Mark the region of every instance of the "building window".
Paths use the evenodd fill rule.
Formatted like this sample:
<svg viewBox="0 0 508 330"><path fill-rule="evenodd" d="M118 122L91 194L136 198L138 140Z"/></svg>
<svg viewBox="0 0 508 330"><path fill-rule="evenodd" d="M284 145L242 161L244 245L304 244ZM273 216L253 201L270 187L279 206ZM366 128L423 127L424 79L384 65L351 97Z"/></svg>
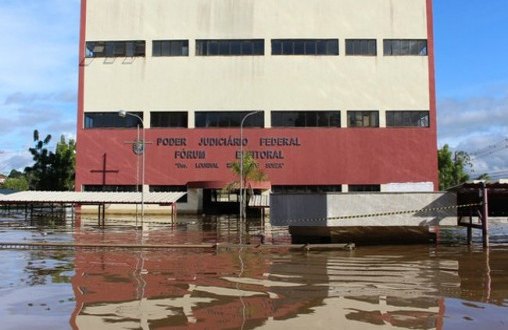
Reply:
<svg viewBox="0 0 508 330"><path fill-rule="evenodd" d="M356 55L373 56L377 56L377 44L376 39L346 39L346 55Z"/></svg>
<svg viewBox="0 0 508 330"><path fill-rule="evenodd" d="M86 43L86 57L94 58L95 57L145 57L145 41L90 41Z"/></svg>
<svg viewBox="0 0 508 330"><path fill-rule="evenodd" d="M348 191L351 192L381 192L380 185L377 185L373 184L375 185L348 185Z"/></svg>
<svg viewBox="0 0 508 330"><path fill-rule="evenodd" d="M247 39L245 40L196 40L196 56L235 56L258 55L264 55L264 39Z"/></svg>
<svg viewBox="0 0 508 330"><path fill-rule="evenodd" d="M138 126L143 127L143 125L138 118L132 116L120 117L117 112L96 112L92 113L85 113L85 129L98 128L134 128ZM143 112L131 112L137 115L143 118Z"/></svg>
<svg viewBox="0 0 508 330"><path fill-rule="evenodd" d="M271 189L273 193L316 193L337 192L342 192L342 185L274 185Z"/></svg>
<svg viewBox="0 0 508 330"><path fill-rule="evenodd" d="M188 128L188 116L187 112L151 112L151 128Z"/></svg>
<svg viewBox="0 0 508 330"><path fill-rule="evenodd" d="M189 54L188 40L158 40L152 42L152 56L156 57L165 56L188 56Z"/></svg>
<svg viewBox="0 0 508 330"><path fill-rule="evenodd" d="M427 40L421 39L384 39L384 55L387 56L406 55L427 56Z"/></svg>
<svg viewBox="0 0 508 330"><path fill-rule="evenodd" d="M222 202L238 202L239 200L239 192L237 191L229 191L225 189L214 189L212 190L211 191L211 196L210 200L213 202L221 203Z"/></svg>
<svg viewBox="0 0 508 330"><path fill-rule="evenodd" d="M271 39L272 55L339 55L338 39Z"/></svg>
<svg viewBox="0 0 508 330"><path fill-rule="evenodd" d="M138 186L134 185L83 185L83 191L86 192L134 192L141 191L141 187L139 184Z"/></svg>
<svg viewBox="0 0 508 330"><path fill-rule="evenodd" d="M230 127L240 127L241 121L250 111L196 111L195 114L195 128ZM264 128L264 113L261 111L247 118L244 122L243 127L255 127Z"/></svg>
<svg viewBox="0 0 508 330"><path fill-rule="evenodd" d="M429 127L429 111L386 111L386 127Z"/></svg>
<svg viewBox="0 0 508 330"><path fill-rule="evenodd" d="M379 111L347 111L348 121L348 127L379 127Z"/></svg>
<svg viewBox="0 0 508 330"><path fill-rule="evenodd" d="M149 191L152 192L187 192L187 188L186 186L172 185L150 185L149 187ZM187 203L188 201L187 194L177 200L177 203Z"/></svg>
<svg viewBox="0 0 508 330"><path fill-rule="evenodd" d="M271 111L271 123L272 127L340 127L340 111Z"/></svg>

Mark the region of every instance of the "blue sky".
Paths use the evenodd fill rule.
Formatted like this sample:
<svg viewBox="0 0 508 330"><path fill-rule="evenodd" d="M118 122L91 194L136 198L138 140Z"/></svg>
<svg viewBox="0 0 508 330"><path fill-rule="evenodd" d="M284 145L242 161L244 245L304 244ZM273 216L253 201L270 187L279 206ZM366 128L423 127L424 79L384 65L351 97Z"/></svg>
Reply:
<svg viewBox="0 0 508 330"><path fill-rule="evenodd" d="M500 151L481 157L473 158L475 173L490 172L493 178L501 176L508 179L508 34L508 1L504 0L434 0L434 25L436 56L436 86L438 105L438 139L439 145L447 144L458 149L472 152L494 145L506 147Z"/></svg>
<svg viewBox="0 0 508 330"><path fill-rule="evenodd" d="M51 133L56 141L60 135L75 136L77 85L77 65L79 26L79 0L0 0L0 43L3 47L0 56L0 121L2 129L0 136L0 172L7 173L13 168L21 168L32 163L27 149L32 143L32 132L35 127L44 135Z"/></svg>
<svg viewBox="0 0 508 330"><path fill-rule="evenodd" d="M32 142L32 130L37 127L43 135L51 133L56 141L60 135L75 137L77 86L79 20L80 0L0 0L0 43L3 49L0 55L0 121L3 129L0 138L0 172L7 173L13 168L22 168L30 163L30 156L27 151ZM436 53L436 77L438 108L438 142L440 146L446 143L455 148L471 152L500 142L508 146L508 105L508 0L434 0L434 26ZM487 156L474 158L475 172L506 173L503 177L508 177L508 147L500 151Z"/></svg>

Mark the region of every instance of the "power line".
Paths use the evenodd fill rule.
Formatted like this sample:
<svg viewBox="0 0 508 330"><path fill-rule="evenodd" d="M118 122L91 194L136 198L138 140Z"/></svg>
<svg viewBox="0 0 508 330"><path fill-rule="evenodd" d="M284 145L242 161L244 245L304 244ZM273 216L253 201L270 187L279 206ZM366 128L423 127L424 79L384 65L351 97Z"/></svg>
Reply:
<svg viewBox="0 0 508 330"><path fill-rule="evenodd" d="M476 158L487 156L501 151L505 149L508 149L508 138L505 138L495 143L489 145L485 147L472 152L468 153L471 157Z"/></svg>
<svg viewBox="0 0 508 330"><path fill-rule="evenodd" d="M503 169L505 170L495 171L487 173L492 179L507 178L508 178L508 169Z"/></svg>

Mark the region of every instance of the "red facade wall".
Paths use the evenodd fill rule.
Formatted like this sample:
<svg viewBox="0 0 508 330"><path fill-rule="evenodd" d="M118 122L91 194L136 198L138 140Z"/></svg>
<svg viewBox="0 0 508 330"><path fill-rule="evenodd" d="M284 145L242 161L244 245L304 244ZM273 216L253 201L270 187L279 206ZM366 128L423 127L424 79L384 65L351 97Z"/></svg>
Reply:
<svg viewBox="0 0 508 330"><path fill-rule="evenodd" d="M244 138L248 141L243 150L253 151L272 185L322 185L355 184L380 184L394 182L433 182L437 187L437 159L434 128L304 128L298 129L244 129ZM147 129L146 172L145 184L156 185L184 185L198 181L232 181L234 177L227 164L236 160L239 149L239 129ZM76 187L86 184L102 184L103 177L100 172L91 171L103 169L103 155L107 153L107 169L119 172L106 174L106 183L110 185L136 184L137 160L130 143L137 135L135 129L86 129L78 132L77 175ZM221 144L231 142L234 146L203 146L204 141L211 141ZM166 145L172 142L178 145Z"/></svg>

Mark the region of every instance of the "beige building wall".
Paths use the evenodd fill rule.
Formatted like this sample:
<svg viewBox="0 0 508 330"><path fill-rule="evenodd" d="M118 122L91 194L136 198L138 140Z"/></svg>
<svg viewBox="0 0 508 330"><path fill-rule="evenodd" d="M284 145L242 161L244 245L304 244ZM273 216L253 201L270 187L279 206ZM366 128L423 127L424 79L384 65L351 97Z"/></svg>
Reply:
<svg viewBox="0 0 508 330"><path fill-rule="evenodd" d="M131 40L146 40L146 57L124 58L86 58L85 63L84 111L143 111L146 119L151 111L189 111L189 123L192 128L195 110L265 110L265 126L270 127L269 110L341 110L342 126L346 125L346 110L380 110L380 125L384 127L384 110L429 110L429 69L427 56L383 56L383 39L427 39L426 0L212 0L87 0L86 41ZM271 56L270 41L274 38L339 38L339 56ZM195 56L195 39L246 39L257 38L265 40L265 56ZM151 57L152 41L162 39L188 39L190 50L188 57ZM377 38L377 56L345 56L345 40L351 38Z"/></svg>

